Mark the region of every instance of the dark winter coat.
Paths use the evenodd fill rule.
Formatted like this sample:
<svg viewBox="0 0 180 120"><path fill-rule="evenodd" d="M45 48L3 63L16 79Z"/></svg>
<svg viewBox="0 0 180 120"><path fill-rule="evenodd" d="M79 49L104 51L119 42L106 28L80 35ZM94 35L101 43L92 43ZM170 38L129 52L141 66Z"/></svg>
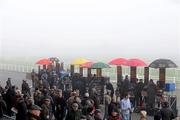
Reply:
<svg viewBox="0 0 180 120"><path fill-rule="evenodd" d="M19 100L16 107L18 113L16 115L16 120L27 120L27 108L25 103L24 100Z"/></svg>
<svg viewBox="0 0 180 120"><path fill-rule="evenodd" d="M161 116L162 120L171 120L175 118L175 114L174 116L172 109L168 108L163 108L159 111L161 111Z"/></svg>
<svg viewBox="0 0 180 120"><path fill-rule="evenodd" d="M82 113L78 110L79 111L68 111L67 115L65 120L80 120L81 114Z"/></svg>

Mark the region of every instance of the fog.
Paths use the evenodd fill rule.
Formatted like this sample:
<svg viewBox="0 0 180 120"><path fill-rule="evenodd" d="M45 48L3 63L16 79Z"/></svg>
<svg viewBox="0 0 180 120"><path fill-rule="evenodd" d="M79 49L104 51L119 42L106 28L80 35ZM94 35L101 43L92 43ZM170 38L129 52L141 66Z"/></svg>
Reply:
<svg viewBox="0 0 180 120"><path fill-rule="evenodd" d="M0 58L13 57L23 57L25 58L57 56L64 60L77 58L80 57L98 60L108 60L112 58L122 57L129 58L140 58L150 60L158 58L169 58L179 63L180 59L180 0L102 0L29 0L31 1L23 0L1 0L0 3Z"/></svg>

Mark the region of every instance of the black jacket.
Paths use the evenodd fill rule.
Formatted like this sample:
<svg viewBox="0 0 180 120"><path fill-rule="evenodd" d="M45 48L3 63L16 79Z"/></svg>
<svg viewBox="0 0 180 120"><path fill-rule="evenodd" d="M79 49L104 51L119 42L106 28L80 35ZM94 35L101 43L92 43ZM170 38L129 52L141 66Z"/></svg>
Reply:
<svg viewBox="0 0 180 120"><path fill-rule="evenodd" d="M4 113L5 115L7 108L6 104L4 100L0 99L0 118L4 117L3 116Z"/></svg>
<svg viewBox="0 0 180 120"><path fill-rule="evenodd" d="M19 100L21 101L18 101L16 108L18 112L16 115L16 120L27 120L27 108L25 103L24 100Z"/></svg>
<svg viewBox="0 0 180 120"><path fill-rule="evenodd" d="M161 111L161 116L162 120L171 120L175 118L175 114L174 116L172 109L168 108L162 108Z"/></svg>

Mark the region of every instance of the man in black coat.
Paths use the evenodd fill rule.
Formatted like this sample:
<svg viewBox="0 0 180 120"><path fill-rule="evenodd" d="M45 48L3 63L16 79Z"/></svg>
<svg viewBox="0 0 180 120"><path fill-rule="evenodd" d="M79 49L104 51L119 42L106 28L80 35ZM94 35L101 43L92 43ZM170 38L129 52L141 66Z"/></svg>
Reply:
<svg viewBox="0 0 180 120"><path fill-rule="evenodd" d="M147 96L148 94L147 99L148 108L152 109L153 108L155 107L155 103L156 91L156 86L153 81L152 78L147 86Z"/></svg>
<svg viewBox="0 0 180 120"><path fill-rule="evenodd" d="M112 98L114 94L114 90L113 86L110 82L110 80L107 80L106 87L106 89L111 91L111 96Z"/></svg>
<svg viewBox="0 0 180 120"><path fill-rule="evenodd" d="M164 102L162 106L162 109L160 111L162 120L171 120L175 118L175 116L172 110L169 106L169 103L168 102Z"/></svg>
<svg viewBox="0 0 180 120"><path fill-rule="evenodd" d="M55 112L55 116L57 120L63 120L63 119L65 116L66 106L66 102L62 95L62 90L58 90L57 93L55 100L56 111Z"/></svg>
<svg viewBox="0 0 180 120"><path fill-rule="evenodd" d="M17 112L16 116L16 120L27 120L27 107L23 98L21 96L17 98L17 102L16 106Z"/></svg>
<svg viewBox="0 0 180 120"><path fill-rule="evenodd" d="M136 86L134 90L135 100L135 107L138 107L140 104L141 97L141 93L144 87L144 84L141 78L140 80Z"/></svg>
<svg viewBox="0 0 180 120"><path fill-rule="evenodd" d="M0 120L3 116L4 113L5 115L7 108L7 106L5 102L2 98L1 93L0 95Z"/></svg>

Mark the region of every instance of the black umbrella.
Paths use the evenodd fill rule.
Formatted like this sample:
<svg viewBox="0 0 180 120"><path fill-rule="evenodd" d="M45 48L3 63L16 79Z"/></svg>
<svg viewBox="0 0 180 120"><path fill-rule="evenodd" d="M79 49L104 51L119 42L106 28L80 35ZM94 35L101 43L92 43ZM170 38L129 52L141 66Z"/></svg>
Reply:
<svg viewBox="0 0 180 120"><path fill-rule="evenodd" d="M158 59L154 61L148 66L154 68L159 68L159 82L160 86L158 87L163 88L165 87L166 75L165 76L166 72L166 68L177 68L177 65L172 61L168 59Z"/></svg>
<svg viewBox="0 0 180 120"><path fill-rule="evenodd" d="M60 60L56 57L50 57L49 59L50 61L58 63L59 61Z"/></svg>
<svg viewBox="0 0 180 120"><path fill-rule="evenodd" d="M177 68L177 66L174 62L169 59L158 59L154 61L149 65L149 67L156 68Z"/></svg>

